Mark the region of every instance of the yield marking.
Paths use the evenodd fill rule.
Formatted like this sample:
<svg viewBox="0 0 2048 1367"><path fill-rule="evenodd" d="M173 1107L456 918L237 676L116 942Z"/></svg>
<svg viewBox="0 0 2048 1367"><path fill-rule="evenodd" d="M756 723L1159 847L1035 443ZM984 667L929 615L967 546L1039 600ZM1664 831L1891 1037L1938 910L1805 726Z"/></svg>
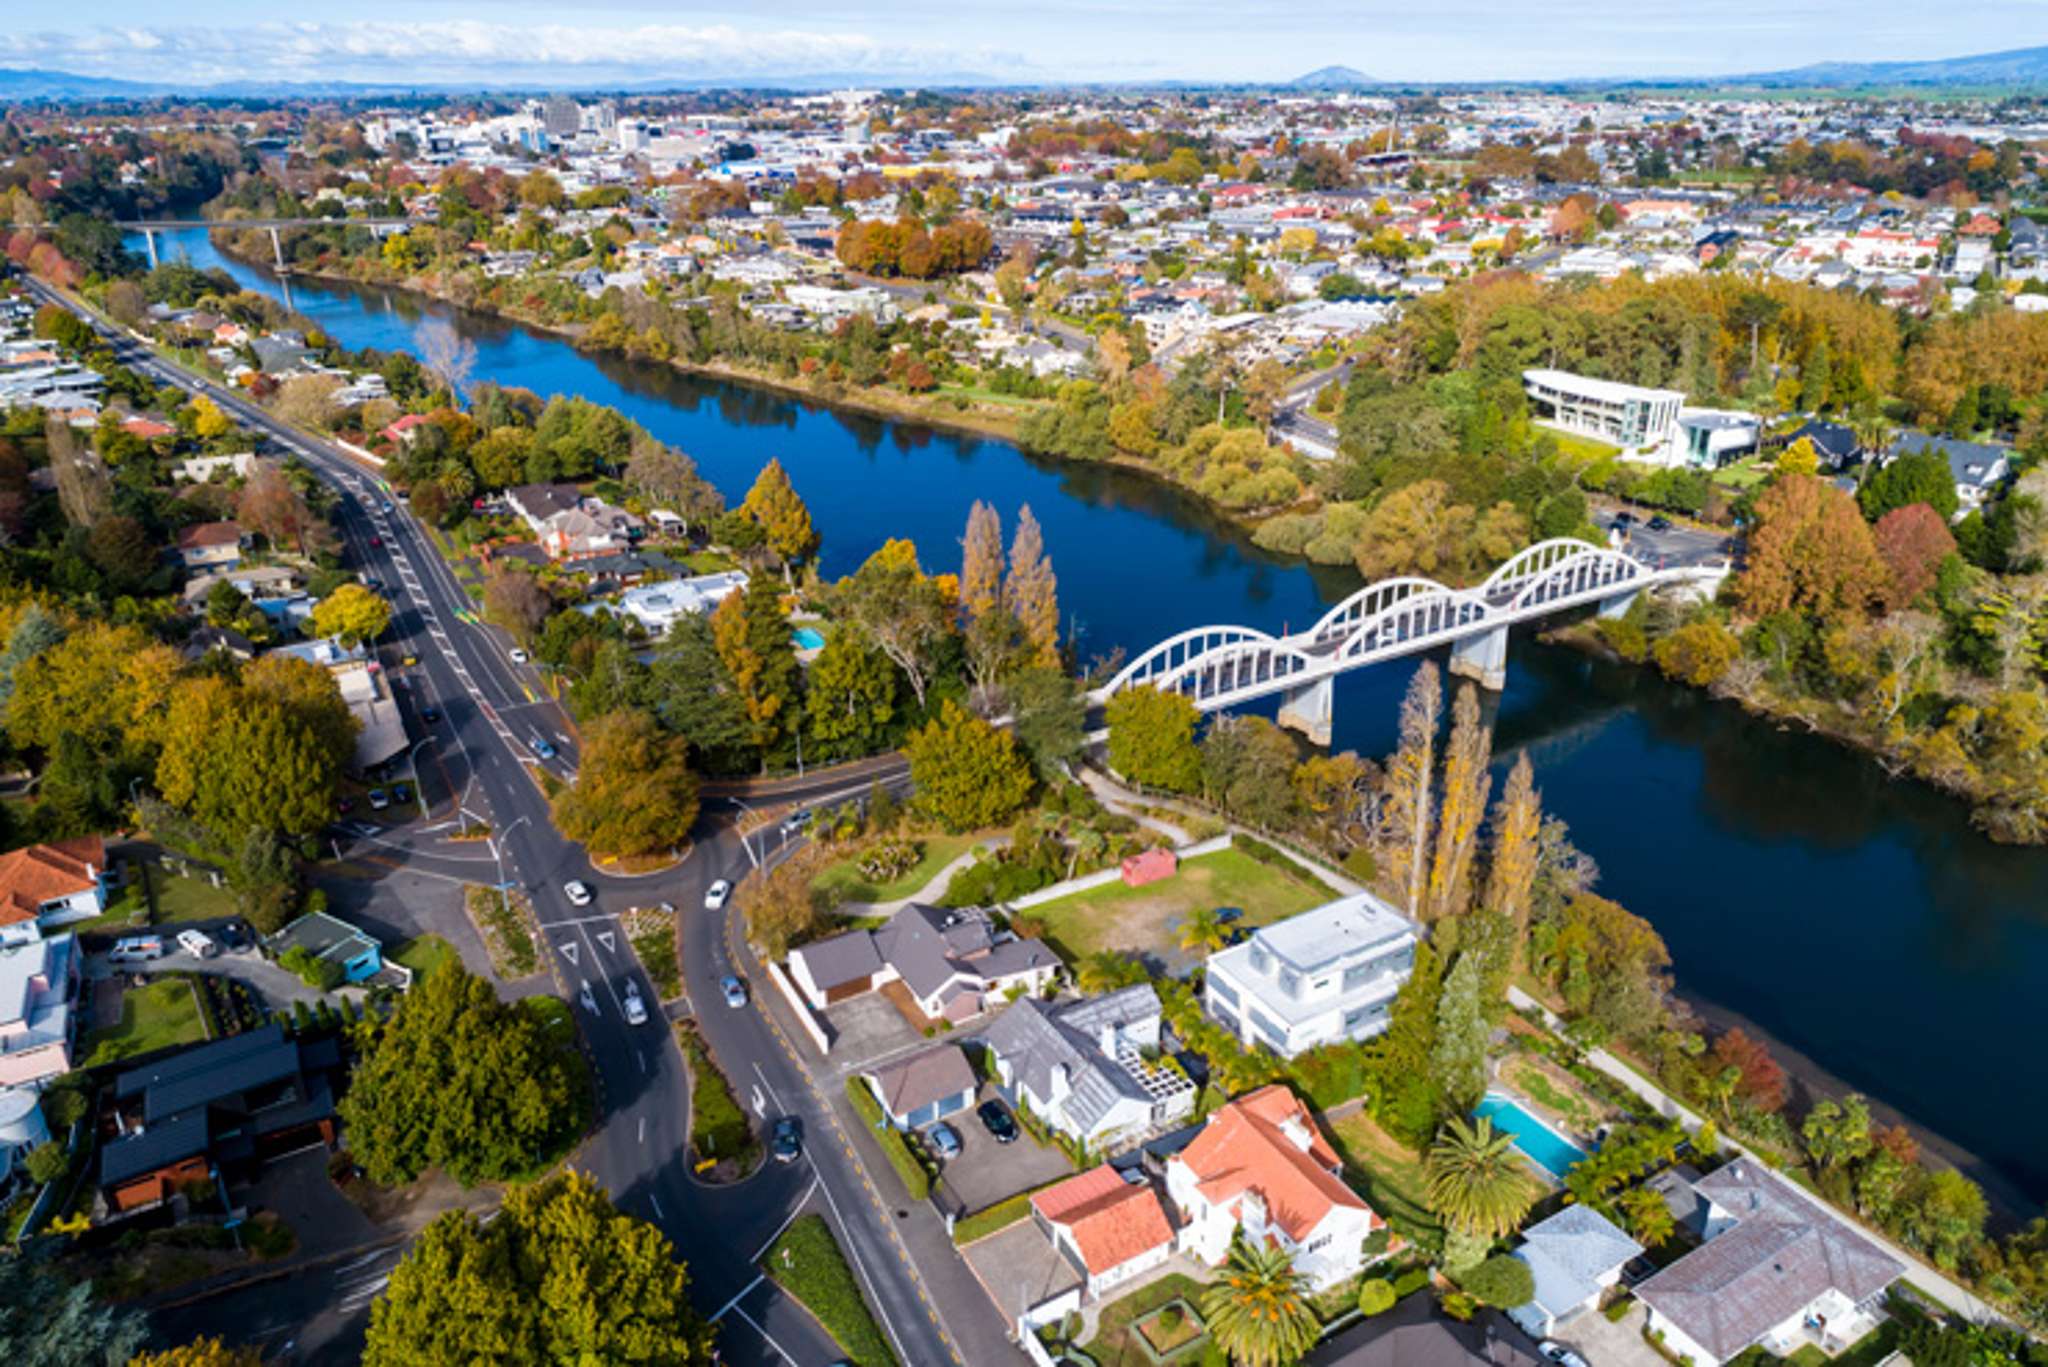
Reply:
<svg viewBox="0 0 2048 1367"><path fill-rule="evenodd" d="M579 961L580 946L574 941L565 941L558 945L560 952L575 966Z"/></svg>
<svg viewBox="0 0 2048 1367"><path fill-rule="evenodd" d="M611 931L601 931L595 933L595 938L610 952L616 953L615 940L615 933Z"/></svg>

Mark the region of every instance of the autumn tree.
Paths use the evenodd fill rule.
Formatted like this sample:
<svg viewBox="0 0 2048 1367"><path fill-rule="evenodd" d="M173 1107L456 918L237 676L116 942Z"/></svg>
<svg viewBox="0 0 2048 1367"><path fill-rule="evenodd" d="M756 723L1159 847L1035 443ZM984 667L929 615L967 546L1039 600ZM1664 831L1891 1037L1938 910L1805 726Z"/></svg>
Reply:
<svg viewBox="0 0 2048 1367"><path fill-rule="evenodd" d="M112 493L109 473L99 458L60 415L51 414L45 425L45 437L49 466L57 488L60 507L66 520L74 526L91 528L108 510Z"/></svg>
<svg viewBox="0 0 2048 1367"><path fill-rule="evenodd" d="M755 748L765 757L788 735L795 722L800 674L779 587L757 574L742 591L728 595L713 613L711 626L716 651L732 681Z"/></svg>
<svg viewBox="0 0 2048 1367"><path fill-rule="evenodd" d="M1202 785L1202 756L1193 738L1201 717L1194 703L1183 695L1147 685L1122 689L1110 698L1104 711L1108 728L1108 759L1113 770L1131 781L1176 792L1194 792Z"/></svg>
<svg viewBox="0 0 2048 1367"><path fill-rule="evenodd" d="M898 681L894 666L866 635L855 627L841 624L831 629L822 648L806 675L805 703L809 733L820 758L871 754L885 739L897 707Z"/></svg>
<svg viewBox="0 0 2048 1367"><path fill-rule="evenodd" d="M950 831L972 830L1001 822L1028 801L1034 785L1032 770L1012 735L978 718L947 698L932 721L911 736L905 746L919 806Z"/></svg>
<svg viewBox="0 0 2048 1367"><path fill-rule="evenodd" d="M272 694L214 677L197 677L178 684L165 715L163 749L156 768L157 787L167 801L186 810L216 837L235 841L251 830L301 834L319 829L331 818L333 799L347 756L337 755L330 734Z"/></svg>
<svg viewBox="0 0 2048 1367"><path fill-rule="evenodd" d="M1482 723L1476 687L1467 682L1460 688L1454 703L1452 731L1445 756L1435 855L1428 884L1430 919L1440 919L1463 912L1471 901L1470 874L1491 781L1487 765L1491 740L1490 729Z"/></svg>
<svg viewBox="0 0 2048 1367"><path fill-rule="evenodd" d="M1031 663L1044 666L1057 666L1060 662L1057 580L1045 549L1040 528L1028 504L1020 509L1018 523L1011 549L1008 581L1005 592L1006 602L1023 627L1032 652Z"/></svg>
<svg viewBox="0 0 2048 1367"><path fill-rule="evenodd" d="M1812 612L1822 616L1857 616L1885 594L1886 570L1868 528L1850 495L1813 476L1791 475L1778 478L1756 502L1757 528L1750 540L1748 567L1736 586L1745 608L1756 617L1790 611Z"/></svg>
<svg viewBox="0 0 2048 1367"><path fill-rule="evenodd" d="M767 548L776 556L784 571L786 582L792 582L792 566L817 551L819 540L807 507L794 489L778 459L771 458L758 475L739 511L761 528Z"/></svg>
<svg viewBox="0 0 2048 1367"><path fill-rule="evenodd" d="M1525 954L1532 894L1539 864L1542 816L1540 798L1533 781L1533 768L1525 750L1517 758L1493 817L1493 837L1485 898L1487 909L1507 917L1513 928L1511 955L1514 968L1519 971Z"/></svg>
<svg viewBox="0 0 2048 1367"><path fill-rule="evenodd" d="M806 844L768 871L747 879L740 887L736 903L746 922L749 940L767 957L780 960L790 947L811 938L826 922L826 910L811 885L829 860L818 844Z"/></svg>
<svg viewBox="0 0 2048 1367"><path fill-rule="evenodd" d="M1002 604L1003 550L999 515L994 507L978 500L971 507L964 538L960 593L961 607L970 620L978 619Z"/></svg>
<svg viewBox="0 0 2048 1367"><path fill-rule="evenodd" d="M952 634L953 612L943 588L919 569L914 544L898 539L888 542L853 574L833 587L832 598L846 618L861 630L906 677L920 710L924 708L942 647Z"/></svg>
<svg viewBox="0 0 2048 1367"><path fill-rule="evenodd" d="M217 1337L203 1337L189 1343L156 1353L145 1353L132 1359L128 1367L263 1367L262 1353L252 1346L229 1346Z"/></svg>
<svg viewBox="0 0 2048 1367"><path fill-rule="evenodd" d="M1924 503L1913 503L1884 513L1872 530L1876 548L1888 571L1884 606L1893 611L1909 606L1933 585L1942 562L1956 551L1956 542L1941 514Z"/></svg>
<svg viewBox="0 0 2048 1367"><path fill-rule="evenodd" d="M536 575L517 562L507 561L493 567L484 583L484 617L505 630L523 645L530 645L554 609L553 596Z"/></svg>
<svg viewBox="0 0 2048 1367"><path fill-rule="evenodd" d="M1435 663L1425 660L1412 677L1399 714L1399 743L1387 766L1386 779L1390 832L1400 845L1400 857L1395 863L1409 916L1421 918L1425 891L1425 859L1434 825L1432 814L1436 739L1441 712L1441 681Z"/></svg>
<svg viewBox="0 0 2048 1367"><path fill-rule="evenodd" d="M1775 1112L1783 1106L1787 1095L1787 1080L1782 1068L1771 1056L1767 1048L1738 1027L1725 1032L1714 1041L1709 1057L1712 1069L1732 1071L1736 1078L1736 1094L1758 1111Z"/></svg>
<svg viewBox="0 0 2048 1367"><path fill-rule="evenodd" d="M648 441L637 444L626 471L626 484L658 507L683 519L686 531L690 524L708 521L724 511L724 499L715 486L701 476L693 459L682 451L662 443Z"/></svg>
<svg viewBox="0 0 2048 1367"><path fill-rule="evenodd" d="M308 634L319 637L335 637L350 645L375 641L388 629L392 616L392 606L387 600L363 585L348 583L338 587L317 605L307 622Z"/></svg>
<svg viewBox="0 0 2048 1367"><path fill-rule="evenodd" d="M662 728L651 715L635 708L604 714L584 725L584 744L575 783L555 796L552 815L563 834L586 845L600 858L647 856L676 848L687 838L698 814L698 782L688 765L688 741Z"/></svg>

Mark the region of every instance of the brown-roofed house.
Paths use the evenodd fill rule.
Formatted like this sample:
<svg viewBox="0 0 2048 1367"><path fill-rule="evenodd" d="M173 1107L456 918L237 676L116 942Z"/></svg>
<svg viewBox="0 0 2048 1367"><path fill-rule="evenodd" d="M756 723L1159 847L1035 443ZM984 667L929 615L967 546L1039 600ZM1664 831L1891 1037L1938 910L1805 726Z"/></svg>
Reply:
<svg viewBox="0 0 2048 1367"><path fill-rule="evenodd" d="M943 1044L910 1055L892 1064L863 1074L893 1125L900 1130L916 1130L971 1106L978 1083L972 1066L958 1044Z"/></svg>
<svg viewBox="0 0 2048 1367"><path fill-rule="evenodd" d="M1085 1276L1085 1290L1091 1298L1165 1261L1174 1251L1175 1233L1151 1184L1129 1184L1115 1168L1105 1164L1037 1192L1031 1199L1034 1216L1056 1247Z"/></svg>
<svg viewBox="0 0 2048 1367"><path fill-rule="evenodd" d="M96 835L34 846L0 855L0 943L18 943L39 939L46 930L100 915L105 910L107 858L103 839Z"/></svg>
<svg viewBox="0 0 2048 1367"><path fill-rule="evenodd" d="M192 571L232 569L238 564L246 534L237 522L229 521L213 521L188 526L179 532L176 544L176 554L187 569Z"/></svg>

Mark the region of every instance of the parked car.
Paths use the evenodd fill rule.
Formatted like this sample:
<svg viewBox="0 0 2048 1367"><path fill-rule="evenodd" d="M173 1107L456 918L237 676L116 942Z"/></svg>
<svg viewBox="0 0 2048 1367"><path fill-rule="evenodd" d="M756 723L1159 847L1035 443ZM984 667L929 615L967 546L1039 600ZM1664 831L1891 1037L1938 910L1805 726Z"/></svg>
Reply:
<svg viewBox="0 0 2048 1367"><path fill-rule="evenodd" d="M412 802L413 796L409 785L400 783L392 789L392 799L395 804L404 805Z"/></svg>
<svg viewBox="0 0 2048 1367"><path fill-rule="evenodd" d="M1636 519L1632 512L1624 510L1616 513L1613 518L1613 524L1617 526L1623 526L1633 523Z"/></svg>
<svg viewBox="0 0 2048 1367"><path fill-rule="evenodd" d="M528 652L521 648L514 647L509 652L509 658L516 664L526 664L530 658Z"/></svg>
<svg viewBox="0 0 2048 1367"><path fill-rule="evenodd" d="M1647 524L1650 530L1662 532L1670 530L1673 525L1669 518L1661 514L1652 517Z"/></svg>
<svg viewBox="0 0 2048 1367"><path fill-rule="evenodd" d="M188 929L178 933L177 942L180 948L198 958L210 958L219 954L219 947L211 937L198 929Z"/></svg>
<svg viewBox="0 0 2048 1367"><path fill-rule="evenodd" d="M982 1103L977 1109L977 1114L983 1126L998 1144L1008 1144L1014 1142L1019 1133L1016 1121L998 1100L991 1099Z"/></svg>
<svg viewBox="0 0 2048 1367"><path fill-rule="evenodd" d="M581 880L571 879L564 884L564 894L574 906L583 907L591 904L594 896L591 888Z"/></svg>
<svg viewBox="0 0 2048 1367"><path fill-rule="evenodd" d="M1544 1340L1539 1346L1539 1350L1546 1358L1562 1367L1590 1367L1585 1359L1569 1347L1553 1340Z"/></svg>
<svg viewBox="0 0 2048 1367"><path fill-rule="evenodd" d="M729 1008L740 1008L746 1006L748 999L747 989L744 984L736 975L726 975L720 979L720 989Z"/></svg>
<svg viewBox="0 0 2048 1367"><path fill-rule="evenodd" d="M254 940L253 934L246 923L236 920L231 920L218 927L215 932L216 937L227 952L238 953L253 946Z"/></svg>
<svg viewBox="0 0 2048 1367"><path fill-rule="evenodd" d="M1228 925L1240 920L1244 914L1243 909L1233 906L1215 908L1215 918L1219 924Z"/></svg>
<svg viewBox="0 0 2048 1367"><path fill-rule="evenodd" d="M927 1146L934 1155L941 1159L949 1159L958 1155L963 1150L959 1134L947 1122L937 1122L925 1132Z"/></svg>
<svg viewBox="0 0 2048 1367"><path fill-rule="evenodd" d="M420 714L423 722L430 725L438 723L441 719L442 714L438 706L430 704L422 707Z"/></svg>
<svg viewBox="0 0 2048 1367"><path fill-rule="evenodd" d="M390 798L387 792L382 788L373 788L368 795L368 800L372 809L382 811L390 805Z"/></svg>
<svg viewBox="0 0 2048 1367"><path fill-rule="evenodd" d="M779 1119L773 1128L771 1143L771 1154L778 1163L794 1163L802 1155L802 1139L800 1122L794 1117L785 1116Z"/></svg>
<svg viewBox="0 0 2048 1367"><path fill-rule="evenodd" d="M162 957L167 953L163 940L155 936L135 936L119 939L109 953L109 961L118 964L148 962Z"/></svg>
<svg viewBox="0 0 2048 1367"><path fill-rule="evenodd" d="M599 1008L589 981L585 979L581 981L578 994L580 1003L584 1009L593 1015L599 1014Z"/></svg>
<svg viewBox="0 0 2048 1367"><path fill-rule="evenodd" d="M643 1024L647 1018L647 1011L636 984L628 978L621 996L621 1005L624 1016L628 1023L635 1026Z"/></svg>
<svg viewBox="0 0 2048 1367"><path fill-rule="evenodd" d="M732 892L732 885L729 880L719 879L711 884L706 893L704 904L706 909L714 911L721 910L726 904Z"/></svg>
<svg viewBox="0 0 2048 1367"><path fill-rule="evenodd" d="M354 799L344 795L337 798L336 807L338 814L344 815L352 811L355 805Z"/></svg>
<svg viewBox="0 0 2048 1367"><path fill-rule="evenodd" d="M812 814L810 809L804 808L791 813L781 824L781 830L784 836L791 837L801 833L811 820Z"/></svg>

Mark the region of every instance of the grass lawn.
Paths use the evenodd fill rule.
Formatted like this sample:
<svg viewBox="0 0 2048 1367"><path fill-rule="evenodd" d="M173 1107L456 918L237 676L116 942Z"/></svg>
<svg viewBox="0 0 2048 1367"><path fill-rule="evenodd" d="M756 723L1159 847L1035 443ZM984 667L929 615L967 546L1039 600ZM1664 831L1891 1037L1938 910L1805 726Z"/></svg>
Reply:
<svg viewBox="0 0 2048 1367"><path fill-rule="evenodd" d="M823 869L812 884L814 892L829 893L833 902L882 902L907 897L919 891L945 866L964 852L981 837L977 833L959 835L933 834L914 837L921 853L918 861L905 875L881 884L870 883L857 867L857 856L834 862Z"/></svg>
<svg viewBox="0 0 2048 1367"><path fill-rule="evenodd" d="M1583 1135L1591 1135L1613 1110L1593 1097L1560 1070L1529 1057L1510 1058L1502 1064L1502 1076L1508 1083L1549 1112L1568 1129Z"/></svg>
<svg viewBox="0 0 2048 1367"><path fill-rule="evenodd" d="M1619 455L1620 448L1596 439L1543 424L1539 424L1540 433L1555 439L1560 455L1573 463L1589 465Z"/></svg>
<svg viewBox="0 0 2048 1367"><path fill-rule="evenodd" d="M1045 926L1045 938L1070 964L1098 950L1111 949L1160 954L1177 950L1174 930L1187 914L1198 909L1232 906L1243 909L1245 926L1265 925L1330 901L1336 894L1306 871L1295 872L1262 863L1235 849L1226 849L1183 861L1175 876L1134 889L1118 881L1027 908L1023 914Z"/></svg>
<svg viewBox="0 0 2048 1367"><path fill-rule="evenodd" d="M121 1023L88 1032L82 1042L83 1068L130 1058L169 1046L203 1040L206 1035L192 984L184 978L163 978L123 993Z"/></svg>
<svg viewBox="0 0 2048 1367"><path fill-rule="evenodd" d="M1178 1299L1195 1305L1203 1286L1184 1275L1175 1272L1102 1307L1099 1314L1096 1338L1083 1349L1101 1367L1151 1367L1155 1360L1138 1340L1135 1323Z"/></svg>
<svg viewBox="0 0 2048 1367"><path fill-rule="evenodd" d="M764 1273L804 1305L858 1367L891 1367L898 1361L863 1298L853 1273L822 1215L810 1214L799 1218L772 1244L760 1262Z"/></svg>
<svg viewBox="0 0 2048 1367"><path fill-rule="evenodd" d="M1739 491L1746 490L1756 486L1769 477L1772 467L1754 456L1715 471L1710 478L1712 483Z"/></svg>
<svg viewBox="0 0 2048 1367"><path fill-rule="evenodd" d="M203 877L182 877L170 875L157 868L149 868L148 874L155 897L158 924L225 917L235 915L236 909L233 893L226 886L215 888Z"/></svg>
<svg viewBox="0 0 2048 1367"><path fill-rule="evenodd" d="M1363 1110L1327 1125L1344 1166L1346 1178L1383 1216L1429 1227L1441 1227L1425 1203L1425 1177L1421 1159L1383 1131Z"/></svg>
<svg viewBox="0 0 2048 1367"><path fill-rule="evenodd" d="M459 955L451 944L438 935L426 934L404 941L386 957L411 970L415 977L416 986L444 964L459 963Z"/></svg>

